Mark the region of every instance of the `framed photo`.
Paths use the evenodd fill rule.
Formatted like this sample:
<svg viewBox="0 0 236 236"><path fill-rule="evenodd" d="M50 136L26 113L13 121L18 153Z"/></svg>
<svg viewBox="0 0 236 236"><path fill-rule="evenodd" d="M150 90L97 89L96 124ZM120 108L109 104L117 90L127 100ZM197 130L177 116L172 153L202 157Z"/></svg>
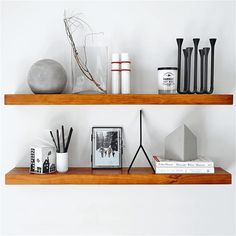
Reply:
<svg viewBox="0 0 236 236"><path fill-rule="evenodd" d="M122 156L123 152L122 145L122 128L120 127L93 127L92 130L92 154L91 158L92 164L92 168L121 168L122 166Z"/></svg>

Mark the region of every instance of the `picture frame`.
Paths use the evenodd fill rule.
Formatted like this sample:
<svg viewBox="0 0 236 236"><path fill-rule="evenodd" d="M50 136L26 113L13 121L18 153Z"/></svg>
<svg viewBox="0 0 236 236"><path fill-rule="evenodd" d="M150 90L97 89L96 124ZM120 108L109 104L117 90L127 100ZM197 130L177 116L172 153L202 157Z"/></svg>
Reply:
<svg viewBox="0 0 236 236"><path fill-rule="evenodd" d="M91 165L93 169L106 168L106 169L113 168L122 168L123 143L122 138L122 127L92 127L91 144L92 142L91 149Z"/></svg>

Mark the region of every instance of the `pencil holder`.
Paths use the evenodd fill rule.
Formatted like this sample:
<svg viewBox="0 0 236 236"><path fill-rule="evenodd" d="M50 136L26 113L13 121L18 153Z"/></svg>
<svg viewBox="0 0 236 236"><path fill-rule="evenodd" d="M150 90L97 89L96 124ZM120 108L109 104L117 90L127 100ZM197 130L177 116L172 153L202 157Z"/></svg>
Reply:
<svg viewBox="0 0 236 236"><path fill-rule="evenodd" d="M68 171L68 153L57 153L56 156L56 166L57 172L64 173Z"/></svg>

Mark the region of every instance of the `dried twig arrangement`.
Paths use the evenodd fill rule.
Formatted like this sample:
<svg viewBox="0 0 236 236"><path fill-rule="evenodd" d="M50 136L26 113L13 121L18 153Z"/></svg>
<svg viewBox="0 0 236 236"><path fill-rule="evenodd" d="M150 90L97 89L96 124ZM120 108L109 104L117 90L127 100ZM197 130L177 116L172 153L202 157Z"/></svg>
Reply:
<svg viewBox="0 0 236 236"><path fill-rule="evenodd" d="M86 45L87 38L88 36L92 36L95 34L102 34L100 33L93 33L91 28L84 20L80 18L78 14L68 17L64 14L64 21L66 33L72 48L72 52L77 64L79 67L81 71L87 79L91 81L102 93L106 93L106 90L101 87L101 86L95 79L89 70L88 65L87 67L88 58L87 60ZM84 56L84 60L83 60L78 51L74 40L73 35L77 30L82 30L86 31L87 30L91 32L87 34L84 37L83 48Z"/></svg>

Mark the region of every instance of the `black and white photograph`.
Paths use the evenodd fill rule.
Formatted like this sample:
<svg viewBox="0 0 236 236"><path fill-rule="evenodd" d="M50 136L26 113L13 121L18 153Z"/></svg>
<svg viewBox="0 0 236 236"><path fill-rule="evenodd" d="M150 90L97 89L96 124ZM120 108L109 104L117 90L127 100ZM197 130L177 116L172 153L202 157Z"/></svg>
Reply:
<svg viewBox="0 0 236 236"><path fill-rule="evenodd" d="M92 130L92 168L120 168L122 167L121 163L122 155L122 128L120 127L93 127Z"/></svg>

